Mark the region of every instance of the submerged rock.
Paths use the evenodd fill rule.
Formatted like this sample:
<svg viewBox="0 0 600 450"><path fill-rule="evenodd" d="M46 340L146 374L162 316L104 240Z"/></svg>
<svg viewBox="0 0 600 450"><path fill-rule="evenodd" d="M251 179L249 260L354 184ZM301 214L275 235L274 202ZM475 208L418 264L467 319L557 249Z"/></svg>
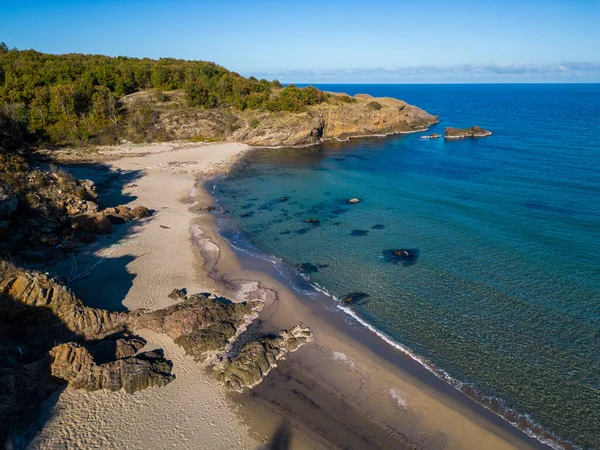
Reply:
<svg viewBox="0 0 600 450"><path fill-rule="evenodd" d="M464 129L458 128L446 127L444 137L449 140L456 139L471 138L486 137L492 135L492 132L477 126L472 126L474 127Z"/></svg>
<svg viewBox="0 0 600 450"><path fill-rule="evenodd" d="M381 224L377 224L370 227L373 229L380 230L385 228L385 225Z"/></svg>
<svg viewBox="0 0 600 450"><path fill-rule="evenodd" d="M307 219L306 218L305 223L315 224L319 224L320 223L318 219L314 218L309 218L311 219Z"/></svg>
<svg viewBox="0 0 600 450"><path fill-rule="evenodd" d="M419 253L419 249L396 249L394 250L387 250L383 252L383 257L387 260L396 264L401 263L405 265L411 265L415 263L418 257Z"/></svg>
<svg viewBox="0 0 600 450"><path fill-rule="evenodd" d="M290 331L283 331L275 336L267 336L250 342L243 347L238 355L224 361L219 367L219 373L217 377L228 389L241 392L246 388L251 388L259 384L270 371L277 366L277 362L289 353L294 351L312 340L312 334L309 328L304 328L300 325L296 325Z"/></svg>
<svg viewBox="0 0 600 450"><path fill-rule="evenodd" d="M361 302L367 298L369 297L369 295L363 292L351 292L345 296L340 299L342 302L347 304L350 303L354 303Z"/></svg>
<svg viewBox="0 0 600 450"><path fill-rule="evenodd" d="M350 233L351 236L365 236L369 234L368 230L354 229L356 230L352 230Z"/></svg>
<svg viewBox="0 0 600 450"><path fill-rule="evenodd" d="M319 271L319 267L310 263L300 263L295 266L297 269L307 274L311 274L316 273Z"/></svg>

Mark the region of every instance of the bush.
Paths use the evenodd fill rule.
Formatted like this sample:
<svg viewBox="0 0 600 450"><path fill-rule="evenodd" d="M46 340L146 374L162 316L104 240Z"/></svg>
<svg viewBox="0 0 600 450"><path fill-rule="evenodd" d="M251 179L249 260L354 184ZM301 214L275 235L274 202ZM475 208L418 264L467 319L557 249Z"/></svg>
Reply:
<svg viewBox="0 0 600 450"><path fill-rule="evenodd" d="M369 103L368 104L369 109L376 110L380 110L382 107L383 106L379 103L375 101L373 101Z"/></svg>
<svg viewBox="0 0 600 450"><path fill-rule="evenodd" d="M338 99L344 103L356 103L357 101L356 99L347 95L343 95L338 97Z"/></svg>

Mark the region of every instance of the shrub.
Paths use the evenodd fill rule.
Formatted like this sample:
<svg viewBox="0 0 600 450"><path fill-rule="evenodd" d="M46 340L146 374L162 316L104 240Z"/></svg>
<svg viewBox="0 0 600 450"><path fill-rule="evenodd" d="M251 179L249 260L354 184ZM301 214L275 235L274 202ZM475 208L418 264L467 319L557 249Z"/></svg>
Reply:
<svg viewBox="0 0 600 450"><path fill-rule="evenodd" d="M379 103L375 101L370 101L367 106L370 108L368 109L376 110L380 110L382 107L383 106Z"/></svg>

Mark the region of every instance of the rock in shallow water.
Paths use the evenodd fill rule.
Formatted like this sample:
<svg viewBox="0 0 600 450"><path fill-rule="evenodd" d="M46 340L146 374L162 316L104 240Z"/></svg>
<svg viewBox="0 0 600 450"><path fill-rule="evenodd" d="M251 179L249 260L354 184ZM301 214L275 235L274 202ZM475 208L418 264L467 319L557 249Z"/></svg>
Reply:
<svg viewBox="0 0 600 450"><path fill-rule="evenodd" d="M342 302L347 304L350 303L359 303L365 300L369 297L369 295L363 292L351 292L345 296L340 299Z"/></svg>
<svg viewBox="0 0 600 450"><path fill-rule="evenodd" d="M387 261L392 262L397 264L401 263L406 266L415 264L417 259L419 255L419 249L395 249L393 250L386 250L383 252L383 256Z"/></svg>

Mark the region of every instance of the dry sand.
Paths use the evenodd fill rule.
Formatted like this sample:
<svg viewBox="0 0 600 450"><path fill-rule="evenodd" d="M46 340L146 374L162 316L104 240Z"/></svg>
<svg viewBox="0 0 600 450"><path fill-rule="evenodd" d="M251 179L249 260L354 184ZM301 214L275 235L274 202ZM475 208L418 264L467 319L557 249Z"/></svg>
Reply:
<svg viewBox="0 0 600 450"><path fill-rule="evenodd" d="M263 330L278 330L302 322L315 332L315 342L295 352L250 393L227 395L207 373L167 337L148 332L142 333L150 348L163 348L166 357L173 360L176 380L164 388L147 390L131 395L109 392L87 393L68 389L47 404L48 420L31 448L193 448L198 449L257 448L284 419L290 422L295 448L375 448L476 449L530 448L534 443L474 407L449 388L426 381L433 377L364 329L348 325L346 316L300 299L273 273L268 264L238 256L216 232L215 219L208 213L195 214L191 197L201 206L212 203L209 194L193 185L197 174L220 171L248 147L234 144L176 146L166 145L110 150L106 155L119 158L108 163L112 170L120 170L122 183L131 186L100 198L107 204L127 203L144 205L157 212L150 218L129 228L121 228L77 258L77 271L82 273L101 261L90 274L71 286L86 303L96 306L157 309L173 303L166 297L174 287L187 288L189 292L216 291L239 300L259 298L268 303L261 315ZM66 263L54 271L67 275L72 268Z"/></svg>
<svg viewBox="0 0 600 450"><path fill-rule="evenodd" d="M124 150L129 153L142 153L146 156L125 157L106 164L112 169L121 171L120 180L129 186L99 197L104 204L118 204L124 199L157 211L152 217L141 223L117 226L113 235L103 238L86 254L77 256L77 269L81 274L102 260L88 276L72 284L72 288L85 302L94 306L116 307L157 309L174 304L167 296L174 287L187 288L189 292L205 292L212 288L199 281L194 268L195 257L190 241L190 224L195 215L184 201L194 194L195 177L202 173L214 173L222 169L236 156L247 149L245 145L231 144L201 146L197 145L179 148L167 145L140 147ZM167 358L173 361L174 381L164 388L153 388L130 395L123 392L100 391L88 393L67 388L53 407L49 401L49 417L42 431L32 443L30 448L103 448L142 449L155 448L224 449L255 448L258 444L249 437L247 428L236 415L236 407L209 375L168 338L151 332L142 332L142 336L148 341L146 349L162 348ZM93 178L106 177L106 172L77 168L76 176ZM68 275L70 267L58 267L57 271Z"/></svg>

